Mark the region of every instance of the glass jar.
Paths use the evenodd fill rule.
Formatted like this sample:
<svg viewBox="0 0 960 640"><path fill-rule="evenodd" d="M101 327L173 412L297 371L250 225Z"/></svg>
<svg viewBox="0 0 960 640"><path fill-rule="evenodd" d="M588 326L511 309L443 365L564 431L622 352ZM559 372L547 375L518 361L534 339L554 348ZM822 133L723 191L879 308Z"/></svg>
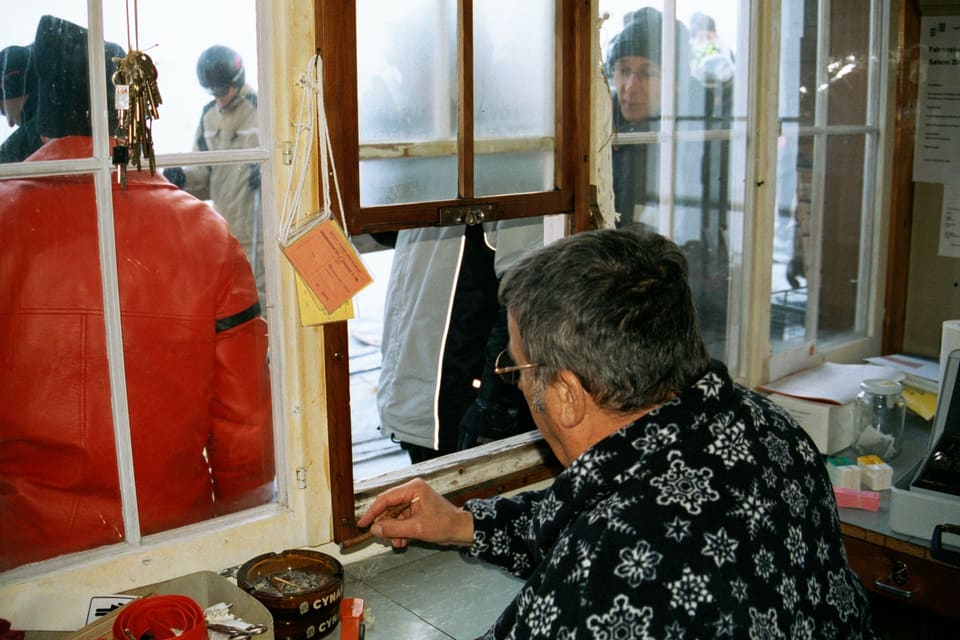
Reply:
<svg viewBox="0 0 960 640"><path fill-rule="evenodd" d="M855 416L854 447L858 455L876 455L886 461L893 459L901 451L906 408L900 381L884 379L869 379L861 382L861 390L856 399Z"/></svg>

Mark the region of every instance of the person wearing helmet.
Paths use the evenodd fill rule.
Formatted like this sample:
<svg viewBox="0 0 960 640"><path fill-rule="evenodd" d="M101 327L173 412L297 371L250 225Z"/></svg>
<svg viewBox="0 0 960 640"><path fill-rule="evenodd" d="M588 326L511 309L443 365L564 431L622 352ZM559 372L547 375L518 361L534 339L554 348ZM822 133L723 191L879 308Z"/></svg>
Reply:
<svg viewBox="0 0 960 640"><path fill-rule="evenodd" d="M241 56L231 48L221 45L214 45L203 51L198 59L196 71L199 83L214 97L203 109L194 144L194 151L231 150L256 148L259 142L256 92L245 81L245 68ZM260 164L239 164L200 165L168 168L163 171L165 177L177 186L203 200L211 200L215 209L228 221L231 230L240 242L254 270L259 295L262 301L265 292L260 213Z"/></svg>
<svg viewBox="0 0 960 640"><path fill-rule="evenodd" d="M41 147L42 142L36 128L37 99L36 94L36 70L31 66L32 46L10 46L0 51L0 114L4 115L9 126L17 127L0 146L0 162L19 162Z"/></svg>

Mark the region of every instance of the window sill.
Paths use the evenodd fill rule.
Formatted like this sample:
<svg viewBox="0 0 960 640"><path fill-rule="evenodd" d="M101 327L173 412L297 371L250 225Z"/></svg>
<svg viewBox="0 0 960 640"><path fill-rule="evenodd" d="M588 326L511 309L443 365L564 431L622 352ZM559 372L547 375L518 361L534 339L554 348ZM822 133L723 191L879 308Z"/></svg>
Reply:
<svg viewBox="0 0 960 640"><path fill-rule="evenodd" d="M532 431L480 446L358 482L355 487L355 517L359 518L380 492L417 477L423 478L437 491L459 505L472 498L498 494L529 485L554 476L562 469L539 432Z"/></svg>

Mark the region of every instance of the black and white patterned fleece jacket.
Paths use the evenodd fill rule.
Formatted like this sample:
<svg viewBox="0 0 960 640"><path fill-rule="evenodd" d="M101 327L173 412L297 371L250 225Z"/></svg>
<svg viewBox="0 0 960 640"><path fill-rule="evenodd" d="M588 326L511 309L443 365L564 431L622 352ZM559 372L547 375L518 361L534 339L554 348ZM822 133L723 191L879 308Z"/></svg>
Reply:
<svg viewBox="0 0 960 640"><path fill-rule="evenodd" d="M527 581L484 638L570 640L575 639L811 638L874 639L865 591L846 559L833 492L824 465L811 440L783 410L765 398L732 382L724 365L715 361L709 371L684 393L595 445L564 470L549 488L512 497L469 501L465 506L474 515L474 544L463 553L500 566Z"/></svg>

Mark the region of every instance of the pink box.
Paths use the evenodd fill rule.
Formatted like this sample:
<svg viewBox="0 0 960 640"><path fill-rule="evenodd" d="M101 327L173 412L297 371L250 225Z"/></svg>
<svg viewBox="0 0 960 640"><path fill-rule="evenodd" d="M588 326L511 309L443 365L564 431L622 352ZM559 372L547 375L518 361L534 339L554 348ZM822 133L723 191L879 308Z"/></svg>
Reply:
<svg viewBox="0 0 960 640"><path fill-rule="evenodd" d="M834 494L838 507L852 508L876 512L879 508L881 497L879 493L872 491L863 491L840 487L834 487Z"/></svg>

